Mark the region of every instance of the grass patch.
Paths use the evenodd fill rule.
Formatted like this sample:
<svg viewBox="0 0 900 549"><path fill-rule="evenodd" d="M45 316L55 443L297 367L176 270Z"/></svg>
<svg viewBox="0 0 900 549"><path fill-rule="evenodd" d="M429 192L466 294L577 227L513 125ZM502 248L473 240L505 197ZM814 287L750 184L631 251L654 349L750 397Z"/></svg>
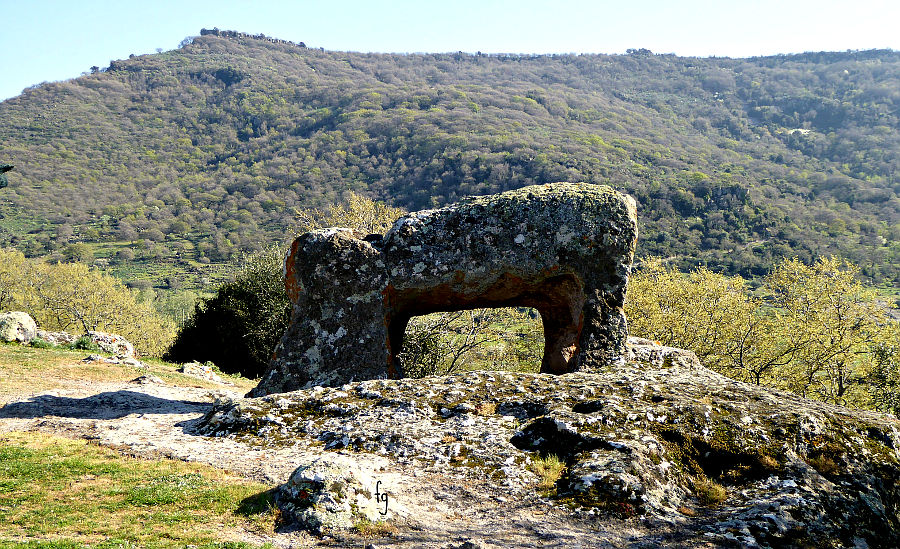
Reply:
<svg viewBox="0 0 900 549"><path fill-rule="evenodd" d="M720 484L708 479L699 478L695 480L693 484L694 491L697 496L700 503L706 506L714 506L724 501L728 496L728 492L726 488Z"/></svg>
<svg viewBox="0 0 900 549"><path fill-rule="evenodd" d="M362 519L354 524L354 528L359 535L368 538L380 538L389 537L397 533L398 529L394 524L388 521L372 521L368 519Z"/></svg>
<svg viewBox="0 0 900 549"><path fill-rule="evenodd" d="M73 350L62 347L25 346L15 343L0 344L0 403L5 402L4 395L36 393L56 388L70 386L74 383L87 384L98 382L125 382L147 373L155 375L171 385L221 389L222 385L177 373L176 365L156 359L140 358L149 367L149 371L132 366L101 363L85 363L81 361L89 351ZM246 391L254 387L258 382L235 375L223 374L224 378L233 383L237 391Z"/></svg>
<svg viewBox="0 0 900 549"><path fill-rule="evenodd" d="M159 547L177 545L222 546L222 542L234 541L247 529L264 532L272 532L275 516L267 485L248 481L212 467L171 460L150 461L120 456L116 452L86 443L38 433L11 432L0 435L0 539L41 540L33 543L35 547L79 547L83 544L121 546L136 544L146 547Z"/></svg>
<svg viewBox="0 0 900 549"><path fill-rule="evenodd" d="M533 472L539 477L538 488L542 490L550 490L554 489L558 480L565 469L565 464L558 456L551 454L544 457L537 457L533 458L528 467Z"/></svg>

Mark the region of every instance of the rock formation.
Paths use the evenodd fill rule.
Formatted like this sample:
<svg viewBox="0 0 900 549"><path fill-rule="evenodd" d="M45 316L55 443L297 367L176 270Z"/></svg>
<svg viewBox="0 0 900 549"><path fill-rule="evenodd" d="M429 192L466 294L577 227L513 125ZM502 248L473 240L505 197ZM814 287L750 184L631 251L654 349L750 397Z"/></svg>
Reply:
<svg viewBox="0 0 900 549"><path fill-rule="evenodd" d="M30 315L24 312L7 312L0 314L0 341L17 342L27 344L31 342L35 337L37 333L37 327L35 322Z"/></svg>
<svg viewBox="0 0 900 549"><path fill-rule="evenodd" d="M119 335L96 331L88 331L86 335L104 352L123 357L130 358L134 356L135 352L133 344L123 337Z"/></svg>
<svg viewBox="0 0 900 549"><path fill-rule="evenodd" d="M257 396L315 385L340 385L352 380L403 377L403 369L397 358L407 324L413 315L486 307L529 306L539 310L546 335L541 371L558 374L593 369L623 354L626 335L625 319L622 307L637 234L634 200L602 185L560 183L528 187L491 196L470 198L441 209L415 212L398 220L386 234L357 239L349 229L326 229L303 234L295 240L286 263L286 287L294 305L291 324L277 348L269 370L251 394Z"/></svg>
<svg viewBox="0 0 900 549"><path fill-rule="evenodd" d="M453 478L456 486L493 482L502 500L537 506L548 500L601 530L609 521L642 519L642 524L661 534L636 546L849 547L900 547L900 421L880 414L852 410L729 379L702 367L692 353L635 341L623 363L605 372L581 372L559 376L496 371L463 373L439 378L360 381L338 388L316 387L290 393L221 403L200 422L204 434L232 437L265 447L300 444L325 445L322 456L376 454L411 472ZM314 470L305 465L281 491L290 513L303 523L316 511L315 525L341 525L364 517L347 518L343 506L314 505L320 502L347 500L342 483L307 485L308 505L298 505L298 479L309 481ZM535 463L549 453L561 457L567 468L548 492L540 489ZM352 492L375 506L373 481L387 473L370 470L354 473L364 483ZM391 484L391 502L410 502L410 496ZM319 476L340 480L340 473Z"/></svg>

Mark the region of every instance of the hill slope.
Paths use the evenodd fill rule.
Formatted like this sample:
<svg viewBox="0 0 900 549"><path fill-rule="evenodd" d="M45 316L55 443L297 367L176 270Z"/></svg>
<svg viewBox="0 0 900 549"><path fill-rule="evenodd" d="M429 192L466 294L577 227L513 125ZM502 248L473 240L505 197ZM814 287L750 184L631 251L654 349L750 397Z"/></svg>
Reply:
<svg viewBox="0 0 900 549"><path fill-rule="evenodd" d="M705 263L747 275L764 273L775 256L797 255L804 259L834 252L860 264L868 277L896 285L900 279L900 121L900 52L878 51L809 54L746 59L697 59L635 51L625 55L490 56L459 54L396 55L331 52L234 33L207 31L179 50L114 62L105 70L70 81L37 86L0 104L0 161L15 164L10 187L0 191L0 242L34 254L84 255L70 244L87 241L98 257L129 247L137 253L120 254L123 269L136 260L195 268L285 237L294 208L328 204L350 189L412 209L447 203L460 197L561 180L609 183L636 196L642 225L639 254L668 256L683 266Z"/></svg>

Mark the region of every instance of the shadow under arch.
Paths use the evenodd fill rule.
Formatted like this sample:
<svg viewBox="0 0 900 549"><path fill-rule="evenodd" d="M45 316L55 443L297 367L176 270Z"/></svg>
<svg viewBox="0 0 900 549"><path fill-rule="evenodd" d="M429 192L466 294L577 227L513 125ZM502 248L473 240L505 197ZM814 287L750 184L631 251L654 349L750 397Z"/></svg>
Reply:
<svg viewBox="0 0 900 549"><path fill-rule="evenodd" d="M583 309L586 298L582 289L583 285L574 275L570 274L547 278L537 283L527 284L521 278L506 273L478 295L455 292L451 285L438 286L427 291L409 291L394 294L390 302L391 313L387 317L390 357L391 362L400 372L404 372L401 357L406 330L412 318L433 313L460 311L485 308L528 307L538 311L543 328L544 344L540 372L560 374L574 370L577 364L580 337L584 323Z"/></svg>

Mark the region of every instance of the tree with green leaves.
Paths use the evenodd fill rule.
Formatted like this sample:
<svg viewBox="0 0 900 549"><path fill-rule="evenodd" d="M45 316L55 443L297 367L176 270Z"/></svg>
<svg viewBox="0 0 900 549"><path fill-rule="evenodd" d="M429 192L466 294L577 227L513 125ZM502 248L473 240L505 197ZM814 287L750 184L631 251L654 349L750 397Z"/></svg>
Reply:
<svg viewBox="0 0 900 549"><path fill-rule="evenodd" d="M264 372L274 349L287 327L290 319L291 304L285 292L283 270L284 248L272 246L262 251L245 257L233 280L219 286L214 296L197 301L193 314L180 329L175 340L164 356L168 360L180 362L195 361L213 361L223 372L240 374L252 378L260 377Z"/></svg>
<svg viewBox="0 0 900 549"><path fill-rule="evenodd" d="M721 275L702 268L683 274L656 261L645 264L631 280L626 307L631 333L695 351L707 366L737 379L790 390L802 395L836 403L872 407L876 405L870 386L874 383L890 388L895 378L886 370L896 364L898 348L893 344L900 336L900 328L873 291L858 282L859 269L846 261L830 257L820 258L809 266L793 258L779 262L754 294L748 291L742 280Z"/></svg>
<svg viewBox="0 0 900 549"><path fill-rule="evenodd" d="M94 331L112 332L121 335L133 343L137 351L145 355L160 356L170 343L173 335L170 323L156 313L148 302L139 300L137 295L116 278L81 263L63 264L52 264L26 259L21 253L9 250L0 250L0 302L3 308L15 308L28 312L42 329L70 331L79 334Z"/></svg>

